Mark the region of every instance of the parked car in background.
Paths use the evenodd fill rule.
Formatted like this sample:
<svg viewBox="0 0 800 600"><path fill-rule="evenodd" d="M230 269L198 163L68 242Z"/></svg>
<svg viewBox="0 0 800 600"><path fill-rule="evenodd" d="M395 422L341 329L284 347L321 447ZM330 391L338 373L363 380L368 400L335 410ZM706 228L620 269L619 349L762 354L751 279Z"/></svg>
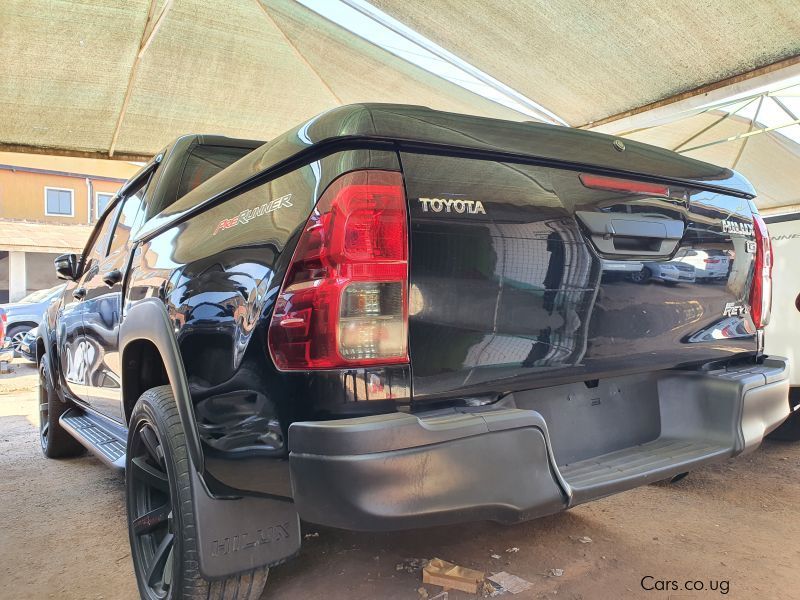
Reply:
<svg viewBox="0 0 800 600"><path fill-rule="evenodd" d="M14 349L16 355L34 363L37 361L36 354L36 340L38 332L38 326L27 331L21 340Z"/></svg>
<svg viewBox="0 0 800 600"><path fill-rule="evenodd" d="M66 286L62 284L50 288L33 292L17 302L0 305L7 317L6 334L10 339L10 343L16 353L19 345L28 331L37 327L44 313L52 301L58 298Z"/></svg>
<svg viewBox="0 0 800 600"><path fill-rule="evenodd" d="M727 280L729 272L730 260L728 253L726 251L717 249L702 249L689 248L678 251L673 260L694 267L695 278L700 281Z"/></svg>
<svg viewBox="0 0 800 600"><path fill-rule="evenodd" d="M634 275L640 273L644 267L643 263L636 261L610 260L606 259L602 259L601 264L604 277L628 278L630 275Z"/></svg>
<svg viewBox="0 0 800 600"><path fill-rule="evenodd" d="M800 253L800 212L780 215L772 215L765 218L774 250L772 320L766 330L766 349L771 354L788 357L789 361L790 399L793 414L782 427L775 432L775 437L793 439L800 437L800 362L800 269L796 261Z"/></svg>
<svg viewBox="0 0 800 600"><path fill-rule="evenodd" d="M696 281L695 268L691 265L673 259L665 262L647 262L643 263L643 267L640 271L630 274L630 279L637 283L643 283L651 280L655 280L670 283L692 283Z"/></svg>

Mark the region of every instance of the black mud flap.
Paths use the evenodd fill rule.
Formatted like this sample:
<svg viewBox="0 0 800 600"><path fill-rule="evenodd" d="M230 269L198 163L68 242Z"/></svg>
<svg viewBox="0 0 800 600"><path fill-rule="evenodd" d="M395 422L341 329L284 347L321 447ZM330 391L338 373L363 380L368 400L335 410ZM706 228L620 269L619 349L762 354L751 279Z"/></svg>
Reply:
<svg viewBox="0 0 800 600"><path fill-rule="evenodd" d="M259 567L276 565L295 555L300 550L300 528L299 519L294 503L290 500L256 497L244 497L233 499L218 499L210 496L194 468L190 468L192 479L192 493L197 529L197 543L200 572L207 579L217 579Z"/></svg>

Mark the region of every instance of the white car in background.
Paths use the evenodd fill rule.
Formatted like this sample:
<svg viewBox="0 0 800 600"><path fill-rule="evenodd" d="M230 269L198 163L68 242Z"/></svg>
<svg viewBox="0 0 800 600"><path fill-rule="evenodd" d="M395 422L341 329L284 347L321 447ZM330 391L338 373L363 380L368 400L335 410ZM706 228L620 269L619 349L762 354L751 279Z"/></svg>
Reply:
<svg viewBox="0 0 800 600"><path fill-rule="evenodd" d="M674 258L673 260L660 262L656 261L642 263L642 269L638 272L629 274L629 279L635 283L645 283L652 280L659 281L669 284L686 283L692 283L696 280L694 266L683 263Z"/></svg>
<svg viewBox="0 0 800 600"><path fill-rule="evenodd" d="M642 262L635 261L611 260L601 259L603 274L606 275L627 275L640 272L644 266Z"/></svg>
<svg viewBox="0 0 800 600"><path fill-rule="evenodd" d="M729 274L730 258L728 254L723 250L711 249L700 249L689 248L681 250L677 253L673 260L693 266L695 270L695 276L696 280L726 280Z"/></svg>
<svg viewBox="0 0 800 600"><path fill-rule="evenodd" d="M773 266L772 277L773 286L771 318L765 332L765 350L767 354L788 357L790 380L790 403L795 411L785 424L775 432L774 437L792 439L791 431L800 436L800 363L800 283L800 269L796 260L800 253L800 212L788 214L765 217L772 245Z"/></svg>

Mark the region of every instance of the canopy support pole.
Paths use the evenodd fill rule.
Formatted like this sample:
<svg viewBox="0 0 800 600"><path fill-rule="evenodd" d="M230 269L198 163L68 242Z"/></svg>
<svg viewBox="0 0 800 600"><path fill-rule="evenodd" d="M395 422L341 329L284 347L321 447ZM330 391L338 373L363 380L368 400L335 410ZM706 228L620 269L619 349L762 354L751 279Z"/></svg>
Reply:
<svg viewBox="0 0 800 600"><path fill-rule="evenodd" d="M754 115L751 119L748 129L748 133L751 133L756 126L757 120L763 106L764 96L762 95L759 100L759 102ZM745 137L742 142L735 159L732 164L731 168L735 169L742 156L745 149L750 138L749 137Z"/></svg>
<svg viewBox="0 0 800 600"><path fill-rule="evenodd" d="M726 113L717 120L710 124L691 136L675 147L672 150L677 152L688 143L695 139L704 133L710 130L729 117L734 115L752 103L756 99L752 99L745 104L734 111L729 113Z"/></svg>
<svg viewBox="0 0 800 600"><path fill-rule="evenodd" d="M171 7L173 0L166 0L161 12L151 28L150 26L155 12L156 0L151 0L145 25L137 54L132 65L128 80L126 91L112 138L108 153L108 158L113 158L114 152L122 125L129 103L132 93L138 68L142 58L161 25L163 21L164 17Z"/></svg>
<svg viewBox="0 0 800 600"><path fill-rule="evenodd" d="M325 89L334 99L339 106L345 104L342 100L334 91L321 75L300 51L285 33L267 10L260 0L254 0L267 19L278 32L293 51L298 59L309 69Z"/></svg>

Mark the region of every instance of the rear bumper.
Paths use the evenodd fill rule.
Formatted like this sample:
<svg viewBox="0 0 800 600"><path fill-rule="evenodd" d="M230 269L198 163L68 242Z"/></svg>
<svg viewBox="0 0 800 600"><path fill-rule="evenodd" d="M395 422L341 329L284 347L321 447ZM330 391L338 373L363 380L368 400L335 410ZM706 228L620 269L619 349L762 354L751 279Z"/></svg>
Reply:
<svg viewBox="0 0 800 600"><path fill-rule="evenodd" d="M754 450L789 414L787 366L785 359L769 358L764 363L711 372L667 372L657 381L661 414L659 436L650 441L568 464L558 464L544 416L535 410L517 407L450 410L418 415L398 413L328 422L301 422L291 425L289 434L291 478L295 505L302 520L352 530L389 530L476 520L513 522L550 514L584 502L672 476L716 460Z"/></svg>
<svg viewBox="0 0 800 600"><path fill-rule="evenodd" d="M511 410L469 414L453 412L421 418L398 414L325 423L292 424L290 464L295 505L302 519L346 529L363 530L399 529L473 520L515 521L556 512L566 507L566 497L551 467L544 421L534 411Z"/></svg>
<svg viewBox="0 0 800 600"><path fill-rule="evenodd" d="M696 279L727 279L728 275L727 270L719 272L698 270L695 273Z"/></svg>
<svg viewBox="0 0 800 600"><path fill-rule="evenodd" d="M679 272L669 272L661 271L653 274L653 278L659 280L669 282L680 282L691 283L695 281L696 279L695 275L690 275Z"/></svg>

